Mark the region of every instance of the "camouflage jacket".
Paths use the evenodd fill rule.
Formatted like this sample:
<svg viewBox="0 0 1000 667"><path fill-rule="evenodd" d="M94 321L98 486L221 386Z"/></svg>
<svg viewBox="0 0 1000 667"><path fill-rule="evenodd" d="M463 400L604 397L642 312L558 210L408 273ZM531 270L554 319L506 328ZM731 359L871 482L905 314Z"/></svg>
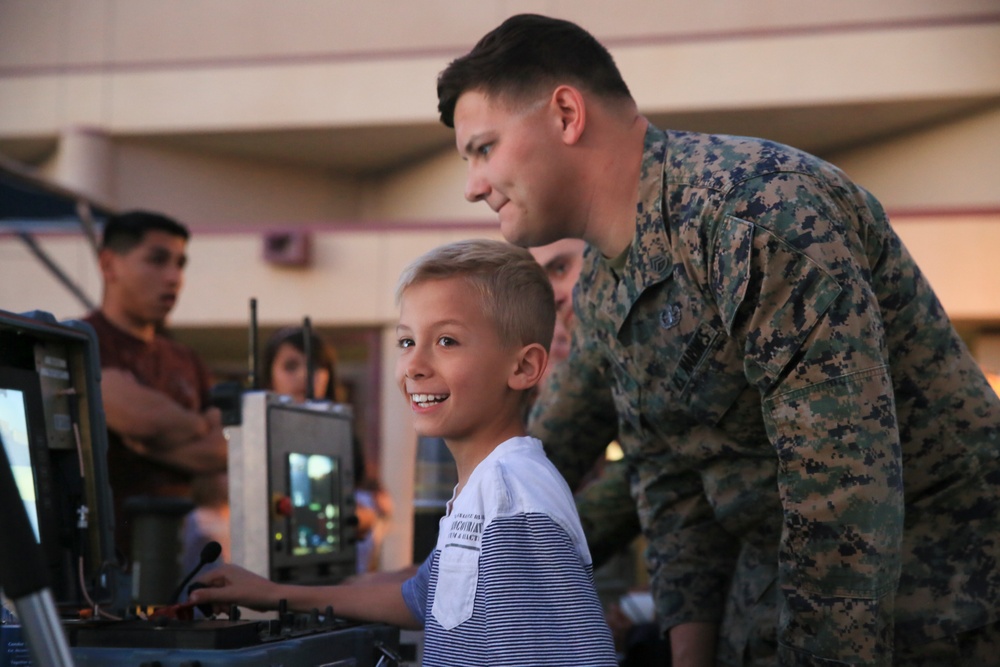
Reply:
<svg viewBox="0 0 1000 667"><path fill-rule="evenodd" d="M607 461L598 475L580 488L574 495L575 502L595 570L606 563L610 558L623 551L641 532L635 505L631 498L626 461Z"/></svg>
<svg viewBox="0 0 1000 667"><path fill-rule="evenodd" d="M914 645L996 621L1000 595L1000 430L1000 403L953 328L925 278L891 228L878 201L833 166L786 146L755 139L661 131L651 126L647 132L635 237L624 264L618 272L591 247L575 294L578 321L570 358L558 368L533 410L530 427L572 485L616 434L634 471L632 491L650 548L648 557L663 627L697 619L721 621L719 662L738 665L757 652L776 651L779 664L891 664L893 642Z"/></svg>

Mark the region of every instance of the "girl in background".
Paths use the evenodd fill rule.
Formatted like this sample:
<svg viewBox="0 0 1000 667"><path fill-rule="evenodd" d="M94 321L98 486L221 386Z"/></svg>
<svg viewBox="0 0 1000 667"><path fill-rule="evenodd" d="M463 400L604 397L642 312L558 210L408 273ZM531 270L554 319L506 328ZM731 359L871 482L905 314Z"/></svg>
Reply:
<svg viewBox="0 0 1000 667"><path fill-rule="evenodd" d="M379 550L391 507L389 496L379 487L378 482L366 474L366 461L360 441L355 434L353 442L355 462L355 507L358 523L357 562L359 573L374 571L378 565ZM276 332L265 345L262 362L262 386L273 392L290 396L295 402L304 402L306 398L307 368L305 328L289 327ZM345 392L338 382L336 372L336 353L330 345L315 333L311 332L310 345L313 364L313 397L318 400L346 402Z"/></svg>

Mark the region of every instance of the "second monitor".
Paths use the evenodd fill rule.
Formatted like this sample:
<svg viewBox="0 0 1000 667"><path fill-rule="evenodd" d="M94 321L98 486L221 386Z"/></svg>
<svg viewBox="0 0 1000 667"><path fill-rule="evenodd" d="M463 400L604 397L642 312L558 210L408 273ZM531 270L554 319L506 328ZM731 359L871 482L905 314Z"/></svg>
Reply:
<svg viewBox="0 0 1000 667"><path fill-rule="evenodd" d="M354 574L356 570L356 523L354 501L354 472L352 414L349 406L323 401L293 403L288 397L261 391L252 391L242 395L241 425L226 428L229 441L229 470L232 561L274 581L307 584L333 584Z"/></svg>

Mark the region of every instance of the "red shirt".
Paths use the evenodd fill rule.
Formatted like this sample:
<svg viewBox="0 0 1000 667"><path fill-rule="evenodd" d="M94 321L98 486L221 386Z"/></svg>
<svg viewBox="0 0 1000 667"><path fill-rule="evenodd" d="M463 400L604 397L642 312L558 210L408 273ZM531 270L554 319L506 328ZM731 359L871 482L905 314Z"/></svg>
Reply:
<svg viewBox="0 0 1000 667"><path fill-rule="evenodd" d="M139 383L165 394L185 408L199 412L206 406L211 382L207 368L193 350L160 334L149 343L114 326L99 310L83 319L95 328L98 337L101 367L126 370L132 373ZM131 528L122 507L126 499L135 496L178 497L190 498L192 474L148 459L126 448L119 434L108 429L108 465L115 512L115 532L117 549L130 556Z"/></svg>

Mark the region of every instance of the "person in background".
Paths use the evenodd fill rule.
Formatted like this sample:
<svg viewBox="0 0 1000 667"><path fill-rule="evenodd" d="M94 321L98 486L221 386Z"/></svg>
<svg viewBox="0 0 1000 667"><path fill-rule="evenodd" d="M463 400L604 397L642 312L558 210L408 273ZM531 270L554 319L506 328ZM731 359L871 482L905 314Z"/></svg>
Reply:
<svg viewBox="0 0 1000 667"><path fill-rule="evenodd" d="M630 556L628 546L641 536L641 529L635 505L630 493L628 465L624 458L612 458L602 453L592 469L580 482L574 498L595 567L599 568L614 557ZM573 308L573 292L580 275L586 243L579 239L562 239L550 244L528 249L544 270L553 288L557 315L546 378L569 356L572 333L575 323ZM622 601L648 594L648 589L635 591L608 605L606 617L623 667L666 667L669 663L669 643L658 636L654 621L622 607ZM608 447L620 454L620 448L616 441Z"/></svg>
<svg viewBox="0 0 1000 667"><path fill-rule="evenodd" d="M83 318L97 333L102 374L101 389L109 434L108 467L114 502L116 547L128 559L131 555L132 526L123 506L130 497L145 496L192 499L195 480L225 472L227 461L226 442L222 432L220 411L206 407L211 380L208 370L194 351L164 335L167 318L177 302L183 283L189 233L186 227L162 214L139 210L111 216L105 226L98 258L104 286L100 308Z"/></svg>
<svg viewBox="0 0 1000 667"><path fill-rule="evenodd" d="M524 435L523 404L544 372L555 316L551 286L528 252L499 241L465 241L442 246L417 259L402 274L397 291L399 305L397 383L412 412L418 434L444 439L456 462L459 480L434 549L413 579L398 583L319 587L277 585L239 568L223 567L201 579L208 587L194 591L193 601L223 606L229 602L272 609L284 598L291 609L307 610L331 604L338 615L411 627L424 625L424 666L461 665L469 667L501 665L541 667L556 665L616 667L613 645L594 586L590 558L568 486L545 457L541 442Z"/></svg>
<svg viewBox="0 0 1000 667"><path fill-rule="evenodd" d="M623 459L608 460L602 451L594 466L581 481L576 495L577 506L595 565L599 566L642 533L629 488L627 465ZM586 243L578 239L564 239L528 250L544 270L553 288L557 315L546 378L569 356L571 336L576 324L573 309L573 291L579 277Z"/></svg>
<svg viewBox="0 0 1000 667"><path fill-rule="evenodd" d="M456 146L468 165L465 197L491 206L506 240L527 247L575 237L589 242L575 296L577 321L569 358L554 371L532 413L528 432L542 440L553 461L574 485L616 433L635 475L632 489L646 537L657 612L677 665L979 665L996 663L1000 627L1000 402L951 324L933 290L892 228L879 201L834 166L796 149L761 139L660 130L644 119L606 48L576 24L543 16L519 14L508 19L440 73L437 86L441 121L455 130Z"/></svg>
<svg viewBox="0 0 1000 667"><path fill-rule="evenodd" d="M353 433L355 501L355 510L358 521L357 561L359 574L377 569L383 537L392 508L391 498L367 471L365 452L357 435ZM265 344L262 360L262 386L276 393L287 395L297 402L305 402L307 381L306 335L303 327L289 327L276 332ZM345 403L343 389L338 381L336 354L332 346L314 332L311 332L310 344L313 368L313 399Z"/></svg>

